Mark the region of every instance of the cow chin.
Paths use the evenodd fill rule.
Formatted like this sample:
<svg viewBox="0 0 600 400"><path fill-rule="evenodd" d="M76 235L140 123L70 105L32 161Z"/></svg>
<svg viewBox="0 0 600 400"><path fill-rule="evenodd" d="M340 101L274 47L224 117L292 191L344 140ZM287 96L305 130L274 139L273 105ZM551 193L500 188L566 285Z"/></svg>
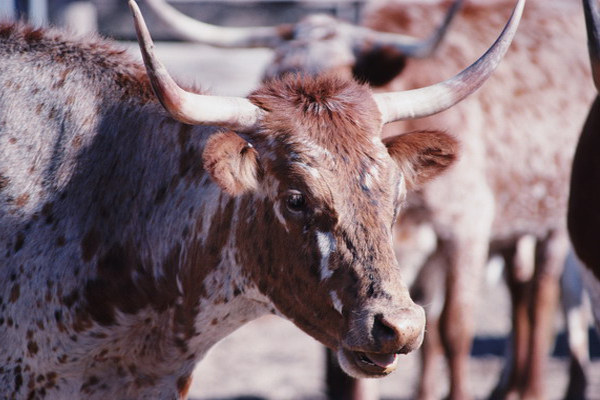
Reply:
<svg viewBox="0 0 600 400"><path fill-rule="evenodd" d="M338 361L343 371L352 377L357 378L381 378L386 376L395 371L398 363L398 354L375 354L349 350L342 347L340 347L337 353Z"/></svg>

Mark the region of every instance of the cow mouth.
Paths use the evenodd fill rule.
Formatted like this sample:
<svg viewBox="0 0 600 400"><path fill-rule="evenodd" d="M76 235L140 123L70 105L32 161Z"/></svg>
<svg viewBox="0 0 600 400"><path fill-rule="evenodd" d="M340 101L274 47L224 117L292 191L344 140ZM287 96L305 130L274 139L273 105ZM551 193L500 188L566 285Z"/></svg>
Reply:
<svg viewBox="0 0 600 400"><path fill-rule="evenodd" d="M383 377L388 375L396 369L398 362L398 353L374 353L348 350L343 348L338 351L338 359L343 369L349 374L358 378L368 378Z"/></svg>

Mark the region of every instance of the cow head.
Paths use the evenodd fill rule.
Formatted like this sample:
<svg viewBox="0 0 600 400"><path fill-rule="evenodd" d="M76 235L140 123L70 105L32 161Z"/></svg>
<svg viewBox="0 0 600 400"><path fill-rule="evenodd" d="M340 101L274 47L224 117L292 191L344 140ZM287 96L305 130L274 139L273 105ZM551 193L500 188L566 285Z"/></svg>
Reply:
<svg viewBox="0 0 600 400"><path fill-rule="evenodd" d="M243 268L262 293L270 299L278 311L312 336L338 352L338 357L345 371L357 377L384 376L396 368L396 355L416 349L422 342L425 322L423 310L410 299L392 248L392 228L407 191L419 186L451 165L456 156L457 142L449 135L437 132L414 132L381 140L380 136L383 123L436 113L452 106L481 85L504 54L516 29L524 1L520 0L502 36L486 54L469 69L445 82L413 91L373 95L368 88L349 79L331 75L308 77L290 75L280 80L271 81L245 99L200 95L186 92L177 85L154 55L152 42L135 3L131 2L143 56L151 83L159 99L172 116L185 123L221 125L228 128L208 139L203 155L203 164L216 183L231 196L237 196L246 214L240 219L255 222L237 227L239 252L244 255Z"/></svg>
<svg viewBox="0 0 600 400"><path fill-rule="evenodd" d="M211 25L188 17L175 9L163 0L145 0L147 4L153 9L157 17L167 24L171 31L183 39L216 46L229 47L268 47L275 51L275 58L266 69L264 76L265 80L281 76L286 73L297 72L316 74L327 71L350 76L374 86L381 86L386 84L399 74L405 66L407 58L422 58L430 56L441 42L450 24L460 7L462 0L454 0L444 20L433 34L424 40L403 35L380 32L368 28L353 25L324 14L310 15L293 24L274 27L228 28Z"/></svg>

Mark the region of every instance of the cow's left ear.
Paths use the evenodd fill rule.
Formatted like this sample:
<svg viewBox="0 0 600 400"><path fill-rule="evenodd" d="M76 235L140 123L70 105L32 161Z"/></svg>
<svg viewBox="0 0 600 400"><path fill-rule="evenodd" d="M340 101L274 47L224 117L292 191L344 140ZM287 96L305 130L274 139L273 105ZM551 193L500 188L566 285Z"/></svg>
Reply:
<svg viewBox="0 0 600 400"><path fill-rule="evenodd" d="M459 145L457 140L451 136L445 133L436 131L423 131L421 132L412 132L386 138L383 141L387 148L391 157L395 160L404 176L406 181L407 189L414 190L426 182L438 175L445 170L456 161L458 153Z"/></svg>
<svg viewBox="0 0 600 400"><path fill-rule="evenodd" d="M224 191L233 196L236 196L256 189L258 185L258 178L260 170L257 151L253 148L251 144L234 132L230 131L226 131L213 134L208 140L203 153L203 163L204 167L210 174L212 178Z"/></svg>

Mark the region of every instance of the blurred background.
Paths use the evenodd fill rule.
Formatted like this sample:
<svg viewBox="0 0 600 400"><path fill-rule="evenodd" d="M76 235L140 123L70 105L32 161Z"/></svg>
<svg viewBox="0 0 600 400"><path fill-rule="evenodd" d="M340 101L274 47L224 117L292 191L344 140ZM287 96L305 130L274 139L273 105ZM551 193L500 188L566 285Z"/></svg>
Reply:
<svg viewBox="0 0 600 400"><path fill-rule="evenodd" d="M190 393L190 399L325 399L325 354L322 346L288 322L270 315L250 323L222 341L197 368ZM204 45L180 42L174 39L166 28L146 8L143 1L139 2L157 45L158 54L179 81L198 83L215 94L230 95L245 95L259 84L264 70L273 57L273 51L268 49L219 49ZM139 58L139 52L126 0L0 0L0 20L23 19L40 26L51 25L65 27L77 34L96 32L120 41L122 46ZM346 0L310 0L298 1L266 0L173 0L171 4L188 15L209 23L227 26L257 26L296 22L303 16L317 12L330 14L352 23L359 23L368 1ZM502 262L492 259L492 266L483 290L486 294L477 306L477 333L472 352L470 389L477 398L486 398L500 378L511 325L509 295L501 276ZM568 354L563 316L557 311L555 326L556 339L546 377L547 392L550 400L562 398L568 379ZM408 399L413 396L419 369L419 353L402 356L397 372L375 383L382 399ZM594 330L590 328L590 349L591 361L588 372L588 399L600 399L600 343ZM440 390L447 392L447 385Z"/></svg>

